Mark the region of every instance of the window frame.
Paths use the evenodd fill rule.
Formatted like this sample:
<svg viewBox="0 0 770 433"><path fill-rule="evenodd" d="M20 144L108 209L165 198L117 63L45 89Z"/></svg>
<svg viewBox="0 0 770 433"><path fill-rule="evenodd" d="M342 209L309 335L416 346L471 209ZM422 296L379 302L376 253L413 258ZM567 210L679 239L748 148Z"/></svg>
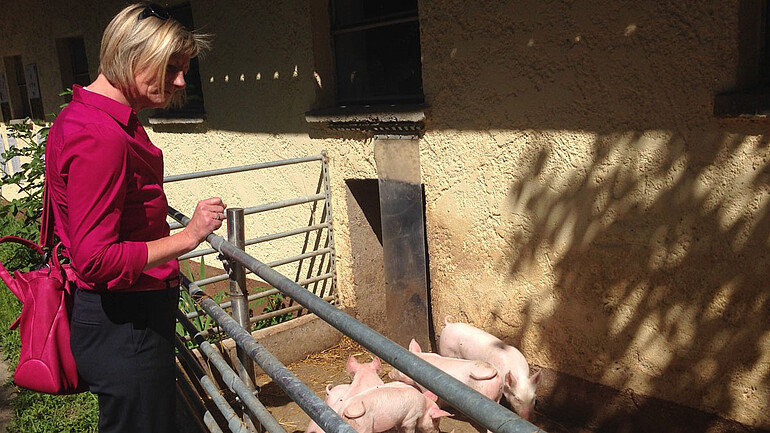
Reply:
<svg viewBox="0 0 770 433"><path fill-rule="evenodd" d="M770 1L766 0L758 1L744 0L739 3L738 18L738 62L735 86L729 91L715 95L713 107L714 116L722 118L739 117L767 117L770 113Z"/></svg>

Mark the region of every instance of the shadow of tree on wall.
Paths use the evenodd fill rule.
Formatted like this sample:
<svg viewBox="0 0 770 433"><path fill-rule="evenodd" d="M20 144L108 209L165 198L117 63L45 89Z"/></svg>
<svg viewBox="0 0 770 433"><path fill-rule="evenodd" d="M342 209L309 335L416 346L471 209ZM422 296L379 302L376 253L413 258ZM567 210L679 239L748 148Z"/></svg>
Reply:
<svg viewBox="0 0 770 433"><path fill-rule="evenodd" d="M770 383L766 357L770 347L770 304L768 246L770 235L770 156L763 126L737 123L710 127L710 131L685 136L671 133L667 141L654 144L654 154L643 156L648 145L643 133L609 134L594 139L590 163L566 175L555 174L549 165L559 144L535 144L537 157L530 160L527 174L511 185L510 199L514 214L526 214L531 222L527 230L514 230L507 255L511 274L520 273L544 251L551 251L550 261L555 279L553 309L536 326L542 330L542 342L558 370L619 389L636 388L642 373L649 389L635 391L682 404L694 404L710 412L728 414L741 407L767 408L770 402L763 400ZM587 414L594 425L607 427L621 422L609 411L605 415ZM576 357L587 360L580 369L565 361ZM566 347L579 351L568 358L557 354ZM739 387L734 380L739 378L754 385ZM525 321L517 332L521 333L534 324ZM556 382L553 394L561 392Z"/></svg>

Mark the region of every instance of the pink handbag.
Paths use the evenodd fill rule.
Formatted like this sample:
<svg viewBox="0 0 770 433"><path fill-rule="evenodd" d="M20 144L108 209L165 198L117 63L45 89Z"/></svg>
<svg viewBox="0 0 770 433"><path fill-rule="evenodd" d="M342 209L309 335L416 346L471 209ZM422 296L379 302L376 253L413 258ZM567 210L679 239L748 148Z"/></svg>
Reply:
<svg viewBox="0 0 770 433"><path fill-rule="evenodd" d="M69 265L62 265L58 258L59 243L51 250L50 255L45 255L43 247L23 238L12 236L0 237L0 243L13 242L29 247L47 259L41 268L24 273L16 271L11 275L0 262L0 277L10 290L23 303L21 315L11 324L10 330L18 327L21 341L20 358L13 376L15 384L29 390L51 394L70 394L87 391L86 382L79 377L70 347L70 315L72 307L71 279L67 274L72 271ZM44 247L52 241L52 217L47 187L44 191L43 220L41 231L41 243Z"/></svg>

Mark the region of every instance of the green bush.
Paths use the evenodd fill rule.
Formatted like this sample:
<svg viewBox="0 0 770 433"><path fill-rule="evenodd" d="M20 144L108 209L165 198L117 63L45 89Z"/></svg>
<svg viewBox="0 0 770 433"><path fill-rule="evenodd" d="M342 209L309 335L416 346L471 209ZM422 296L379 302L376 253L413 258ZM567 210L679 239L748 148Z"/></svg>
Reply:
<svg viewBox="0 0 770 433"><path fill-rule="evenodd" d="M18 172L9 176L4 173L0 179L0 185L18 188L22 196L9 202L5 200L0 200L0 236L13 235L35 241L39 240L39 223L42 210L42 189L44 178L44 167L43 158L48 130L48 126L42 126L34 131L25 125L9 126L10 132L19 142L16 148L11 149L3 155L6 161L17 155L25 159ZM8 428L8 433L26 433L97 432L98 406L96 396L90 393L67 396L53 396L19 389L18 395L10 402L14 412L14 418ZM17 331L9 331L8 327L21 311L21 304L4 284L0 283L0 349L13 370L19 357L20 341ZM39 263L40 258L27 248L13 244L2 244L0 248L0 260L8 270L28 270Z"/></svg>

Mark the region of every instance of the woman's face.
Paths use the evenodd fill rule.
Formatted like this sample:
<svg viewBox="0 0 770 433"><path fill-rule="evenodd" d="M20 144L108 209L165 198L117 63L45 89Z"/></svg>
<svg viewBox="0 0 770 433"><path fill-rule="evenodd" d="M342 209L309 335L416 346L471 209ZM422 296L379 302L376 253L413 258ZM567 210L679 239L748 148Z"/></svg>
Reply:
<svg viewBox="0 0 770 433"><path fill-rule="evenodd" d="M166 69L164 92L161 92L161 87L157 75L154 71L147 69L134 73L135 85L131 97L131 105L137 112L145 108L160 108L165 107L172 95L178 91L184 89L185 85L184 75L189 68L189 59L181 56L171 56Z"/></svg>

